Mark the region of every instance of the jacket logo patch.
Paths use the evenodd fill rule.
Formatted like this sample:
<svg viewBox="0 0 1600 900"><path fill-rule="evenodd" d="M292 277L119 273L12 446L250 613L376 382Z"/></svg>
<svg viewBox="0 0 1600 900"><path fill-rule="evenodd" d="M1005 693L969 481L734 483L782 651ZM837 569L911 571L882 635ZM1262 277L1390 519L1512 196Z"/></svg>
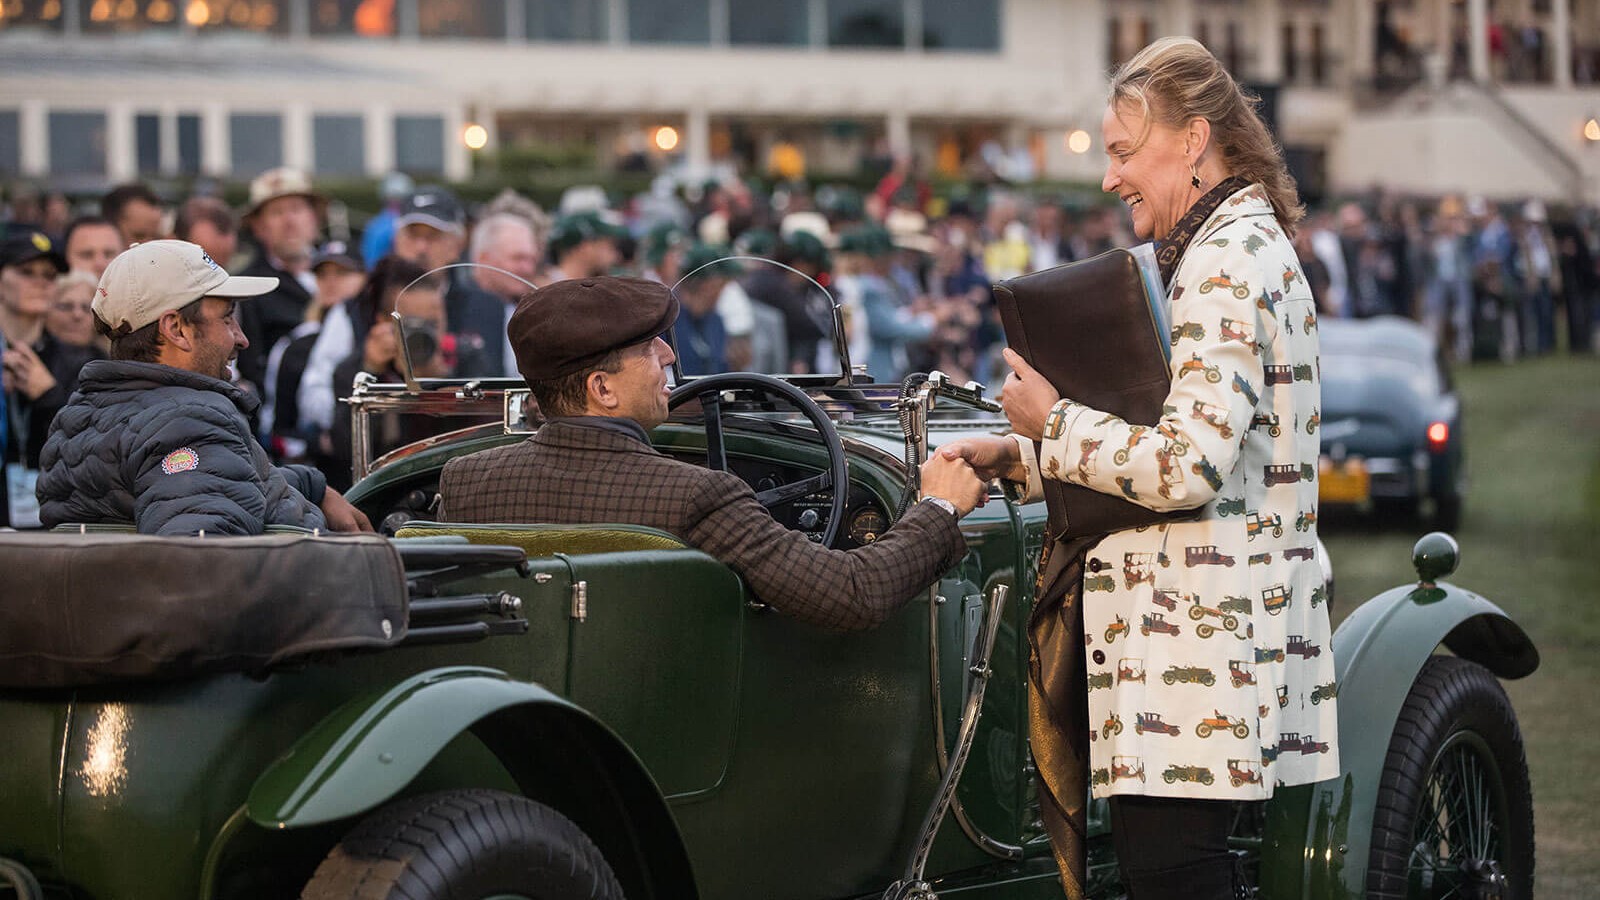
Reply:
<svg viewBox="0 0 1600 900"><path fill-rule="evenodd" d="M165 456L161 462L161 466L164 473L170 475L193 470L198 467L198 455L192 448L184 447L173 451Z"/></svg>

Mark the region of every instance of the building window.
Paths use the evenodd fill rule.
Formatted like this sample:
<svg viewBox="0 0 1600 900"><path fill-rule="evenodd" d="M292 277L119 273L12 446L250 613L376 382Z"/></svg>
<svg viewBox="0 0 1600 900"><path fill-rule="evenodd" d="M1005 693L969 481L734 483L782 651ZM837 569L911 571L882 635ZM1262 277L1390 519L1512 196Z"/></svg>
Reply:
<svg viewBox="0 0 1600 900"><path fill-rule="evenodd" d="M315 115L313 120L314 170L318 175L340 175L359 176L365 173L364 124L360 115Z"/></svg>
<svg viewBox="0 0 1600 900"><path fill-rule="evenodd" d="M433 175L442 174L444 170L444 122L441 116L396 116L394 126L396 144L395 153L396 167L402 171L416 175Z"/></svg>
<svg viewBox="0 0 1600 900"><path fill-rule="evenodd" d="M564 41L601 43L608 41L610 32L607 0L522 0L525 6L526 38L531 41Z"/></svg>
<svg viewBox="0 0 1600 900"><path fill-rule="evenodd" d="M78 7L81 30L86 34L102 34L159 30L176 31L182 23L185 11L184 0L80 0Z"/></svg>
<svg viewBox="0 0 1600 900"><path fill-rule="evenodd" d="M1001 45L1000 30L1000 0L923 0L923 47L929 50L998 51Z"/></svg>
<svg viewBox="0 0 1600 900"><path fill-rule="evenodd" d="M636 43L670 43L707 44L710 39L710 17L709 0L628 0L628 28L630 41Z"/></svg>
<svg viewBox="0 0 1600 900"><path fill-rule="evenodd" d="M316 36L349 36L382 37L393 36L396 32L396 4L391 0L310 0L309 32Z"/></svg>
<svg viewBox="0 0 1600 900"><path fill-rule="evenodd" d="M904 15L901 0L826 0L828 17L828 44L835 47L903 47L905 43Z"/></svg>
<svg viewBox="0 0 1600 900"><path fill-rule="evenodd" d="M0 33L15 31L58 32L62 30L63 13L62 0L6 0L0 7Z"/></svg>
<svg viewBox="0 0 1600 900"><path fill-rule="evenodd" d="M0 110L0 172L9 172L14 173L20 171L20 116L16 110Z"/></svg>
<svg viewBox="0 0 1600 900"><path fill-rule="evenodd" d="M768 0L727 0L729 15L729 42L735 45L758 45L803 46L809 43L809 3L797 0L781 3L772 3Z"/></svg>
<svg viewBox="0 0 1600 900"><path fill-rule="evenodd" d="M252 31L264 34L289 34L289 0L188 0L188 5L183 8L183 19L200 32L226 31ZM152 5L169 2L169 0L146 0ZM131 0L115 0L121 5Z"/></svg>
<svg viewBox="0 0 1600 900"><path fill-rule="evenodd" d="M160 172L160 117L155 114L138 114L135 119L135 135L137 171L141 174L154 174Z"/></svg>
<svg viewBox="0 0 1600 900"><path fill-rule="evenodd" d="M106 174L106 115L100 112L51 112L48 117L49 155L50 170L53 175Z"/></svg>
<svg viewBox="0 0 1600 900"><path fill-rule="evenodd" d="M268 169L282 165L282 121L280 116L275 114L234 114L230 118L231 169L234 176L240 178L251 178Z"/></svg>
<svg viewBox="0 0 1600 900"><path fill-rule="evenodd" d="M484 39L505 37L505 13L504 0L418 0L418 29L421 37L473 38Z"/></svg>
<svg viewBox="0 0 1600 900"><path fill-rule="evenodd" d="M184 175L195 175L201 171L201 120L199 114L180 114L177 118L178 156L178 173Z"/></svg>

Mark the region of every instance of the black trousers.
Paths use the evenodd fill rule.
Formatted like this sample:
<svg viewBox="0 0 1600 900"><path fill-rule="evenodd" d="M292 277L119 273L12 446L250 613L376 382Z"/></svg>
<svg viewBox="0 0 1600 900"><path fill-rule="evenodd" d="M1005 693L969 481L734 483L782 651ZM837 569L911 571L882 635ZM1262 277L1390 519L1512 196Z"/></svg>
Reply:
<svg viewBox="0 0 1600 900"><path fill-rule="evenodd" d="M1234 861L1226 846L1233 819L1233 803L1222 800L1198 800L1126 795L1112 797L1109 802L1114 844L1125 891L1130 900L1234 900Z"/></svg>

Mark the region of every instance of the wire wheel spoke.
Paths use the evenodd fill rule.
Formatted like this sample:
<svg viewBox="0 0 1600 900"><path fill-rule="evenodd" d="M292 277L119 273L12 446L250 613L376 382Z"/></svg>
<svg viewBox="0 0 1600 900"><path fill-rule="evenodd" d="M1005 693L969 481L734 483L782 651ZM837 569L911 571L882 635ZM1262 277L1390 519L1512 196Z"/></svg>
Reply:
<svg viewBox="0 0 1600 900"><path fill-rule="evenodd" d="M1442 749L1429 773L1420 800L1414 831L1408 879L1412 897L1440 900L1478 895L1473 884L1496 873L1501 850L1501 834L1506 813L1504 793L1496 771L1486 764L1486 748L1479 736L1466 732L1457 735Z"/></svg>

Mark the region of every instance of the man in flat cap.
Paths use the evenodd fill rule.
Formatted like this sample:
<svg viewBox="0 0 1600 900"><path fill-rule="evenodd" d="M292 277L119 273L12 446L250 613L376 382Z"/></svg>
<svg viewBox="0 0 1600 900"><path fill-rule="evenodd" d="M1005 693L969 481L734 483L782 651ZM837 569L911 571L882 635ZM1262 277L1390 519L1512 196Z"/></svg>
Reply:
<svg viewBox="0 0 1600 900"><path fill-rule="evenodd" d="M981 501L986 488L969 467L936 456L922 467L923 498L873 544L849 552L825 548L776 522L740 477L672 459L652 449L646 432L667 419L668 371L675 356L661 336L678 316L678 302L665 285L641 279L597 277L559 282L526 295L511 318L509 333L520 370L548 421L527 441L454 459L444 469L440 486L443 520L467 523L632 523L665 530L737 570L758 597L782 613L825 628L856 631L878 625L963 556L966 545L956 522Z"/></svg>
<svg viewBox="0 0 1600 900"><path fill-rule="evenodd" d="M91 362L81 372L78 389L56 417L43 450L37 488L41 519L46 528L65 523L130 523L146 534L259 534L271 524L370 531L369 521L309 466L274 467L252 433L249 417L259 401L229 381L229 364L248 343L234 314L237 302L268 293L278 285L275 278L230 276L198 246L185 241L161 240L136 245L114 259L101 278L92 305L98 329L111 339L111 359Z"/></svg>

